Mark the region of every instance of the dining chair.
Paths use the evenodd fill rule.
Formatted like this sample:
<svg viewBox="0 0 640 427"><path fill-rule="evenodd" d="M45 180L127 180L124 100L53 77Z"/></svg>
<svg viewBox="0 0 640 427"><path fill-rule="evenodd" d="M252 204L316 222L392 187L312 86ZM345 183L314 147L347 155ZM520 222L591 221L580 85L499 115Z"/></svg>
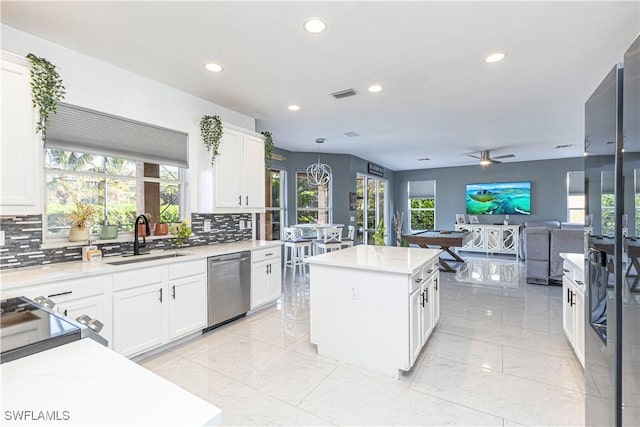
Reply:
<svg viewBox="0 0 640 427"><path fill-rule="evenodd" d="M350 225L349 227L348 225L348 231L347 238L342 239L342 246L347 247L351 247L354 245L355 237L355 227Z"/></svg>
<svg viewBox="0 0 640 427"><path fill-rule="evenodd" d="M296 268L297 266L300 270L300 274L304 275L306 270L306 266L303 261L307 257L311 255L311 252L313 240L304 238L301 235L301 229L290 227L283 227L283 238L285 249L285 256L283 270L283 280L286 278L287 268L292 268L293 280L295 282Z"/></svg>
<svg viewBox="0 0 640 427"><path fill-rule="evenodd" d="M330 228L324 228L322 231L322 239L315 240L313 243L314 247L314 253L318 253L318 250L322 250L322 253L326 253L328 251L338 250L342 248L342 227L332 227Z"/></svg>

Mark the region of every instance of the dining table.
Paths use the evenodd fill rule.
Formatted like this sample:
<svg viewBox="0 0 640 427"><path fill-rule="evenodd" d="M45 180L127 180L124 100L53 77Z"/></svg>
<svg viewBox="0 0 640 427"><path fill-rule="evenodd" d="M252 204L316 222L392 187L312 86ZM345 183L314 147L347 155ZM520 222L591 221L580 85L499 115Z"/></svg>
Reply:
<svg viewBox="0 0 640 427"><path fill-rule="evenodd" d="M315 223L298 223L300 224L295 224L291 227L301 229L303 235L308 236L309 230L315 230L317 239L322 239L324 229L333 228L344 228L344 224L337 224Z"/></svg>

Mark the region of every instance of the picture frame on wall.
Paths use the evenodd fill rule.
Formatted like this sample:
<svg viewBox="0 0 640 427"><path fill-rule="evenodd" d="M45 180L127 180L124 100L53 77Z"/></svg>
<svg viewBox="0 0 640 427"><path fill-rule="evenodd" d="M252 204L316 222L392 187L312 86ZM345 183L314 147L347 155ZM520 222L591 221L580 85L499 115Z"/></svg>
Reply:
<svg viewBox="0 0 640 427"><path fill-rule="evenodd" d="M469 223L472 224L477 224L479 223L478 218L476 215L469 215Z"/></svg>
<svg viewBox="0 0 640 427"><path fill-rule="evenodd" d="M463 214L456 214L456 224L465 224L465 215Z"/></svg>
<svg viewBox="0 0 640 427"><path fill-rule="evenodd" d="M349 210L352 211L358 210L357 209L358 204L357 201L357 193L355 192L350 192L349 195Z"/></svg>

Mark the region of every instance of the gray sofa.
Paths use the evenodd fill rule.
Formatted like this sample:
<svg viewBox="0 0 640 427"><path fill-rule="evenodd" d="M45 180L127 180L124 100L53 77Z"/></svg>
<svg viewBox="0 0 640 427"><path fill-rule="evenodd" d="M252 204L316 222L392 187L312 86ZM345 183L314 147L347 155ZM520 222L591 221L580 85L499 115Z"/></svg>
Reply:
<svg viewBox="0 0 640 427"><path fill-rule="evenodd" d="M561 223L557 221L531 221L524 223L521 227L519 251L520 257L525 260L525 274L527 283L536 284L548 284L554 282L561 281L563 272L562 267L563 261L559 254L563 252L575 252L580 253L584 251L584 233L582 224Z"/></svg>

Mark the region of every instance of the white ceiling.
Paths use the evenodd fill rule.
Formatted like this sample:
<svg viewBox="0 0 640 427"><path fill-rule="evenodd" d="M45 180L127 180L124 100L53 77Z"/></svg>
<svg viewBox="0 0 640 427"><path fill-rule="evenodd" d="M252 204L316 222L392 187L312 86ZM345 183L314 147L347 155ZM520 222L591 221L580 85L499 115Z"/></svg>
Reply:
<svg viewBox="0 0 640 427"><path fill-rule="evenodd" d="M276 146L290 150L353 154L396 170L476 164L480 161L467 156L488 148L494 156L515 153L507 162L581 156L583 144L583 106L587 98L640 32L640 2L158 2L2 2L1 22L257 118L258 130L271 130ZM326 32L314 35L302 31L302 23L311 16L321 17L329 24ZM359 95L336 101L329 93L353 87ZM207 60L224 64L225 72L213 75L202 67ZM501 63L485 64L484 57L499 50L508 55ZM379 94L368 93L367 87L376 81L385 87ZM292 102L302 107L297 113L286 110ZM343 135L351 130L361 135L355 139ZM572 148L555 150L560 144L574 144ZM315 144L314 139L326 137L326 144Z"/></svg>

